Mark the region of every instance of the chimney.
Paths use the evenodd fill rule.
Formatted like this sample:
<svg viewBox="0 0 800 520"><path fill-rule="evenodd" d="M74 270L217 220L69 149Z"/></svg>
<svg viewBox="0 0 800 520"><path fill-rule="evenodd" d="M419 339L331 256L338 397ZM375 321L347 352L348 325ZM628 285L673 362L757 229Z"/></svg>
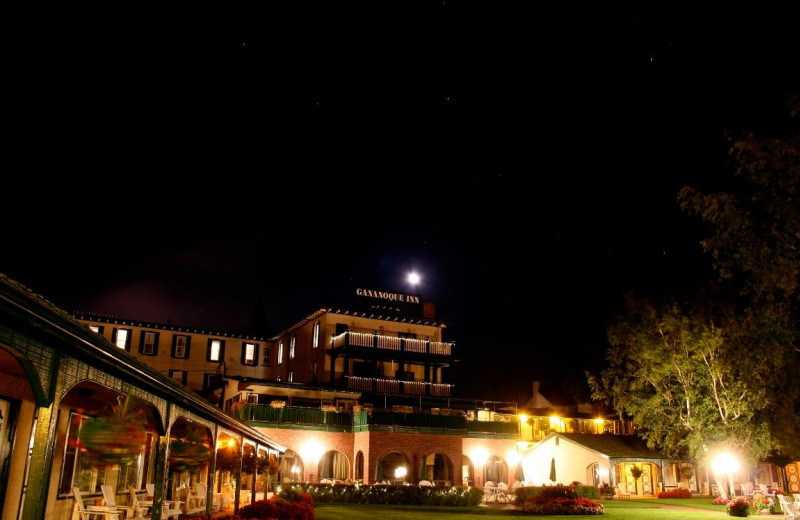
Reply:
<svg viewBox="0 0 800 520"><path fill-rule="evenodd" d="M540 386L540 381L533 381L532 405L533 408L540 408L539 404L540 396L539 392Z"/></svg>
<svg viewBox="0 0 800 520"><path fill-rule="evenodd" d="M436 307L434 302L423 302L423 318L428 319L434 320L436 313Z"/></svg>

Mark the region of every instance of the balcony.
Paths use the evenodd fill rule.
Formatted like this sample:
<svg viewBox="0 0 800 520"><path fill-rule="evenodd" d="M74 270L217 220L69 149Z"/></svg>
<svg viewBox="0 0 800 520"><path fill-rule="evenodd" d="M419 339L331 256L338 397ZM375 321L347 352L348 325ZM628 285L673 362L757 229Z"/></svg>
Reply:
<svg viewBox="0 0 800 520"><path fill-rule="evenodd" d="M331 343L331 349L374 349L378 351L401 353L405 353L411 356L435 356L445 358L453 357L454 342L442 342L413 338L407 338L389 335L381 335L375 332L367 331L356 331L350 330L333 337Z"/></svg>
<svg viewBox="0 0 800 520"><path fill-rule="evenodd" d="M346 388L350 389L369 392L427 396L448 397L451 395L451 391L452 385L440 383L433 383L417 381L406 381L391 379L374 378L350 376L345 376Z"/></svg>
<svg viewBox="0 0 800 520"><path fill-rule="evenodd" d="M362 431L389 431L439 433L450 435L474 436L518 439L520 434L518 421L482 421L470 419L475 415L462 413L449 415L428 412L368 411L332 412L319 409L295 407L273 408L268 405L244 405L231 414L238 419L257 427L351 432Z"/></svg>

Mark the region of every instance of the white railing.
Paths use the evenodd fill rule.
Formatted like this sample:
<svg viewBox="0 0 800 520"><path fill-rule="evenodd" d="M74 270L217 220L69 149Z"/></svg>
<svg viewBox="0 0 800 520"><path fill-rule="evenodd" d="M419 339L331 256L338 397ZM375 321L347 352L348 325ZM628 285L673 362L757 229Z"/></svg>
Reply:
<svg viewBox="0 0 800 520"><path fill-rule="evenodd" d="M451 389L452 385L446 384L430 384L430 395L433 396L446 396L444 397L450 396Z"/></svg>
<svg viewBox="0 0 800 520"><path fill-rule="evenodd" d="M411 338L405 338L405 350L409 352L425 353L427 340L422 340Z"/></svg>
<svg viewBox="0 0 800 520"><path fill-rule="evenodd" d="M374 335L370 333L349 332L349 343L351 346L368 347L373 347L373 339Z"/></svg>
<svg viewBox="0 0 800 520"><path fill-rule="evenodd" d="M373 382L376 392L399 393L402 384L404 394L421 395L426 395L426 387L430 396L437 396L450 397L452 385L448 384L444 384L430 383L418 381L402 381L398 380L347 376L347 386L349 389L369 391L373 391Z"/></svg>
<svg viewBox="0 0 800 520"><path fill-rule="evenodd" d="M452 343L444 342L430 342L430 353L440 355L451 355Z"/></svg>
<svg viewBox="0 0 800 520"><path fill-rule="evenodd" d="M399 381L395 380L377 379L376 382L376 392L384 392L399 393L400 389Z"/></svg>
<svg viewBox="0 0 800 520"><path fill-rule="evenodd" d="M377 348L381 349L396 350L398 351L401 350L401 338L392 336L387 336L379 335L377 338Z"/></svg>
<svg viewBox="0 0 800 520"><path fill-rule="evenodd" d="M362 347L366 347L370 348L374 346L380 349L398 351L403 350L408 352L421 353L427 353L429 347L429 354L449 356L452 354L452 349L453 343L447 342L430 341L416 338L402 338L397 336L383 335L377 335L372 332L363 332L349 331L332 337L332 348L336 348L348 346Z"/></svg>

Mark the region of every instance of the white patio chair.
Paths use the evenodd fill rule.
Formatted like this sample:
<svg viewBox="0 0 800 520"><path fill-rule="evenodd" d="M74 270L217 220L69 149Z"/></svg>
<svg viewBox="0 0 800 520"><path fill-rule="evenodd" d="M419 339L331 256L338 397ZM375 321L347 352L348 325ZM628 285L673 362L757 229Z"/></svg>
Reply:
<svg viewBox="0 0 800 520"><path fill-rule="evenodd" d="M780 503L780 506L784 514L783 519L789 519L796 520L800 518L800 513L798 509L792 500L786 495L778 494L777 497Z"/></svg>
<svg viewBox="0 0 800 520"><path fill-rule="evenodd" d="M100 518L108 520L119 520L120 509L109 506L94 506L90 509L84 505L81 491L77 486L73 486L73 499L74 503L73 508L72 520L96 520Z"/></svg>
<svg viewBox="0 0 800 520"><path fill-rule="evenodd" d="M496 494L496 500L499 502L507 502L512 498L509 494L509 489L507 483L503 482L499 482L497 485Z"/></svg>
<svg viewBox="0 0 800 520"><path fill-rule="evenodd" d="M488 502L495 502L497 497L496 495L497 489L493 481L486 481L484 485L484 490L483 488L484 494L483 501Z"/></svg>
<svg viewBox="0 0 800 520"><path fill-rule="evenodd" d="M617 484L617 488L616 497L622 499L626 498L629 499L631 498L631 494L627 491L625 482L620 482Z"/></svg>
<svg viewBox="0 0 800 520"><path fill-rule="evenodd" d="M130 498L130 505L133 509L134 515L137 519L149 518L150 516L148 513L150 508L146 505L142 504L139 500L136 494L136 489L132 486L129 485L128 487Z"/></svg>
<svg viewBox="0 0 800 520"><path fill-rule="evenodd" d="M207 497L205 484L199 483L195 483L193 489L187 497L187 513L191 513L203 511L205 510Z"/></svg>
<svg viewBox="0 0 800 520"><path fill-rule="evenodd" d="M116 508L124 512L123 518L126 520L133 518L134 514L134 508L131 506L116 504L116 493L112 485L100 485L103 496L103 506L110 508ZM87 510L101 510L96 507L98 506L87 506Z"/></svg>

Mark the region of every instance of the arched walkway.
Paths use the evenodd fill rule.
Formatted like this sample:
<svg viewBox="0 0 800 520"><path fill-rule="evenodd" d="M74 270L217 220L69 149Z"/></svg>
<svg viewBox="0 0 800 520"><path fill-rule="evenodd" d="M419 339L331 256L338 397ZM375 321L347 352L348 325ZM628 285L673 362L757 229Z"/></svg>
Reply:
<svg viewBox="0 0 800 520"><path fill-rule="evenodd" d="M287 449L280 460L279 468L279 482L285 483L300 482L304 473L304 467L302 459L294 450Z"/></svg>
<svg viewBox="0 0 800 520"><path fill-rule="evenodd" d="M409 481L411 474L411 465L407 457L403 454L399 452L394 451L388 453L383 456L378 458L376 465L373 483L378 483L382 482L389 483L401 483Z"/></svg>
<svg viewBox="0 0 800 520"><path fill-rule="evenodd" d="M320 479L344 480L350 477L350 465L349 461L345 455L338 451L332 450L325 453L319 461L318 474Z"/></svg>

